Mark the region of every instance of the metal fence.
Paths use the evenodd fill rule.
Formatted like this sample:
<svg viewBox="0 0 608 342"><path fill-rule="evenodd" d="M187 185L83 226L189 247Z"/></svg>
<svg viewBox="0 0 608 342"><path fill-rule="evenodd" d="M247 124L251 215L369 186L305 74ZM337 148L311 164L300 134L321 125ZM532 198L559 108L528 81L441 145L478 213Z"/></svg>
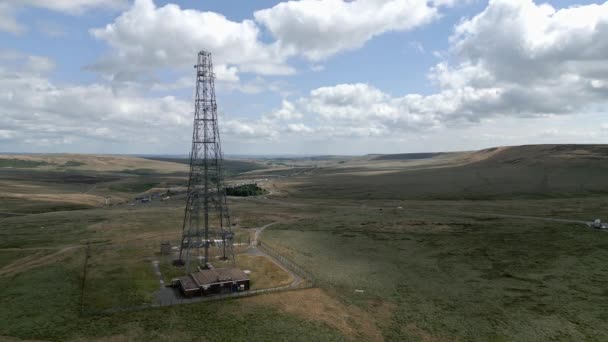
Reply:
<svg viewBox="0 0 608 342"><path fill-rule="evenodd" d="M259 243L257 248L272 258L299 277L301 281L287 285L278 287L263 289L250 290L239 292L223 293L206 297L205 296L188 298L182 297L178 290L173 288L167 287L160 289L156 294L156 302L137 306L125 307L116 307L106 310L83 310L85 314L106 314L111 313L136 311L145 309L162 307L185 304L223 300L254 296L263 294L309 288L315 286L315 278L308 272L289 259L285 257L268 245Z"/></svg>
<svg viewBox="0 0 608 342"><path fill-rule="evenodd" d="M280 254L270 246L268 244L259 242L257 247L269 256L273 258L293 272L302 278L302 283L306 284L310 287L314 286L315 282L315 278L308 272L284 256Z"/></svg>
<svg viewBox="0 0 608 342"><path fill-rule="evenodd" d="M105 310L85 310L85 313L90 315L101 314L106 314L122 312L130 312L153 308L163 307L186 304L224 300L248 297L264 294L309 288L313 286L311 282L302 282L296 286L288 285L273 288L250 290L240 292L224 293L209 296L205 297L205 296L186 298L177 293L178 289L169 288L161 289L157 294L157 302L152 304L146 304L137 306L125 307L116 307Z"/></svg>
<svg viewBox="0 0 608 342"><path fill-rule="evenodd" d="M190 298L185 298L178 294L169 297L169 296L159 300L157 304L149 305L152 307L160 307L194 303L215 301L247 297L263 294L298 289L301 287L292 287L290 284L285 286L265 289L250 290L238 292L224 293L207 296L194 297ZM170 291L175 289L166 289Z"/></svg>

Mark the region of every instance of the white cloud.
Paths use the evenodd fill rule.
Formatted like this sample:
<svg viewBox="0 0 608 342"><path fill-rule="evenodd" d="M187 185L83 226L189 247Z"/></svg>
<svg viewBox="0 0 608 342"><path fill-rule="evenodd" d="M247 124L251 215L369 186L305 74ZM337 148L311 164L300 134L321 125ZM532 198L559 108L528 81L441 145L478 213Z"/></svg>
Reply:
<svg viewBox="0 0 608 342"><path fill-rule="evenodd" d="M42 76L53 68L53 62L40 56L26 56L12 51L0 50L0 60L9 64L0 73L0 140L7 141L27 138L46 143L76 144L83 139L148 142L163 145L159 136L172 135L187 142L191 123L191 102L171 97L148 97L141 94L146 90L162 91L192 87L194 79L188 76L178 77L172 84L162 85L153 74L164 67L191 71L194 53L202 48L213 50L218 90L237 90L248 93L259 93L269 89L285 93L279 107L259 117L231 119L220 124L229 141L262 141L274 151L283 147L282 141L339 140L368 148L370 142L418 141L417 150L425 150L433 140L446 149L486 146L518 142L581 141L605 137L604 109L608 98L608 3L567 8L559 10L527 0L491 0L483 11L475 17L463 20L456 27L447 52L436 55L441 60L428 74L439 89L435 94L390 94L372 85L363 83L341 84L316 88L300 98L290 98L285 85L257 76L253 79L239 76L243 72L281 74L295 71L287 64L288 57L300 54L311 60L310 64L340 52L359 47L374 36L388 31L407 30L437 17L437 2L408 2L423 14L420 21L402 22L396 19L415 15L400 10L405 2L360 0L353 1L289 2L255 13L256 20L232 21L216 13L182 9L175 5L156 7L151 0L139 0L107 27L92 30L92 35L110 45L109 54L92 66L111 80L124 82L126 90L102 84L57 86ZM140 73L147 74L153 85L142 89L133 78ZM259 25L264 25L277 40L269 43L262 40ZM590 118L584 123L565 119L574 118ZM363 16L372 9L382 21L371 15ZM318 7L327 10L313 13L309 9ZM453 5L454 1L441 1L441 5ZM325 6L337 6L330 12Z"/></svg>
<svg viewBox="0 0 608 342"><path fill-rule="evenodd" d="M25 31L26 27L18 23L15 17L15 13L20 9L26 7L34 7L41 8L73 15L78 15L90 10L99 8L112 9L123 9L127 4L128 0L3 0L0 4L0 31L8 32L15 34L19 34ZM48 33L52 35L57 33L56 29L52 29L47 25L49 29Z"/></svg>
<svg viewBox="0 0 608 342"><path fill-rule="evenodd" d="M10 4L4 3L0 3L0 32L7 32L15 34L20 34L26 29L16 21L14 17L14 8Z"/></svg>
<svg viewBox="0 0 608 342"><path fill-rule="evenodd" d="M390 31L406 31L425 24L436 18L438 14L437 7L425 0L387 0L383 1L369 0L356 0L352 1L334 0L319 1L315 0L294 1L282 2L271 8L254 12L255 20L264 25L277 40L284 53L290 55L303 55L309 59L315 61L321 60L342 51L360 48L367 41L378 35ZM447 4L442 2L436 6Z"/></svg>
<svg viewBox="0 0 608 342"><path fill-rule="evenodd" d="M316 64L310 66L310 70L314 72L320 72L326 69L324 65Z"/></svg>
<svg viewBox="0 0 608 342"><path fill-rule="evenodd" d="M15 50L5 49L0 49L0 62L6 66L10 66L13 71L42 74L50 72L55 68L55 62L49 58L44 56L28 55Z"/></svg>
<svg viewBox="0 0 608 342"><path fill-rule="evenodd" d="M286 120L284 121L292 120L301 119L302 115L296 108L293 103L289 101L284 99L281 104L281 107L277 110L264 117L269 120Z"/></svg>
<svg viewBox="0 0 608 342"><path fill-rule="evenodd" d="M298 99L297 104L291 111L303 112L307 118L316 120L316 132L327 137L336 136L377 136L410 131L419 131L432 130L440 125L441 112L446 110L440 98L429 98L418 95L408 95L401 97L393 97L370 85L360 83L356 84L341 84L330 87L323 87L312 90L308 96Z"/></svg>
<svg viewBox="0 0 608 342"><path fill-rule="evenodd" d="M239 73L246 72L261 75L291 75L296 70L288 64L288 59L295 56L304 56L315 62L340 52L358 48L374 37L390 31L406 31L425 24L438 17L439 7L448 5L446 1L406 0L390 0L386 1L368 0L345 1L341 0L307 0L283 2L271 8L254 12L255 20L231 21L221 14L181 8L174 4L157 7L152 0L136 0L131 8L105 27L90 30L92 36L109 44L110 52L89 68L109 75L117 82L136 80L140 73L150 73L164 68L183 69L192 65L196 52L202 49L212 51L217 70L225 70L229 73L217 73L219 81L235 81ZM261 27L267 28L276 40L264 43L261 38ZM315 63L311 70L320 71L323 67Z"/></svg>
<svg viewBox="0 0 608 342"><path fill-rule="evenodd" d="M28 56L25 65L26 70L38 73L47 73L55 68L55 63L50 58L42 56Z"/></svg>
<svg viewBox="0 0 608 342"><path fill-rule="evenodd" d="M16 135L14 131L8 130L0 129L0 140L6 140L11 139Z"/></svg>
<svg viewBox="0 0 608 342"><path fill-rule="evenodd" d="M111 140L132 143L146 141L148 137L169 136L181 136L175 132L188 131L191 126L191 103L169 96L165 97L151 98L139 95L123 95L115 93L107 86L101 84L57 86L36 72L8 70L0 67L0 127L2 127L2 140L12 140L15 145L27 146L28 140L56 144L78 143L84 141L95 141L106 142Z"/></svg>
<svg viewBox="0 0 608 342"><path fill-rule="evenodd" d="M288 124L287 127L287 131L291 132L302 133L311 133L315 131L311 128L302 123L296 123L294 124Z"/></svg>
<svg viewBox="0 0 608 342"><path fill-rule="evenodd" d="M439 92L428 95L410 94L394 97L368 84L342 84L314 89L308 96L298 100L296 110L305 113L306 117L316 117L318 126L313 128L317 134L329 136L393 136L409 131L421 133L444 130L448 128L476 125L493 117L553 117L557 115L570 115L606 105L608 97L608 4L573 7L557 11L548 5L537 5L529 0L492 0L483 12L471 19L462 21L451 38L450 56L431 70L430 77L440 88ZM544 133L545 137L561 135L569 136L565 130L550 129Z"/></svg>
<svg viewBox="0 0 608 342"><path fill-rule="evenodd" d="M443 89L443 93L469 89L470 96L495 94L490 101L472 103L460 101L459 108L451 114L455 116L461 115L477 119L494 115L528 116L554 114L569 114L606 102L608 87L604 86L608 78L608 3L574 7L557 10L546 4L538 5L530 0L492 0L484 11L470 20L463 21L456 27L454 35L450 38L452 63L443 62L437 65L431 73L431 77Z"/></svg>
<svg viewBox="0 0 608 342"><path fill-rule="evenodd" d="M279 137L279 133L273 125L266 122L250 121L243 119L232 119L225 122L221 123L222 134L224 134L229 138L235 138L241 141L245 141L253 139L270 140L275 140Z"/></svg>
<svg viewBox="0 0 608 342"><path fill-rule="evenodd" d="M435 114L441 109L441 100L412 95L401 97L393 97L370 85L358 83L359 84L342 84L331 87L323 87L312 90L308 96L302 97L295 102L283 100L280 108L255 120L229 122L231 132L237 132L243 136L267 136L273 139L286 138L285 133L291 136L313 136L319 139L327 139L343 137L379 137L413 131L431 131L440 125L440 115Z"/></svg>
<svg viewBox="0 0 608 342"><path fill-rule="evenodd" d="M29 6L49 9L50 10L72 14L80 14L85 11L97 8L120 9L124 8L128 2L127 0L4 0L5 3L14 5L15 6Z"/></svg>
<svg viewBox="0 0 608 342"><path fill-rule="evenodd" d="M194 56L202 48L213 52L214 65L219 81L235 81L238 72L254 72L260 74L282 75L293 73L293 69L285 64L284 58L279 52L276 46L263 43L259 40L260 30L252 20L234 22L217 13L185 9L173 4L156 7L152 0L136 0L132 7L121 15L112 23L103 28L92 29L91 33L95 38L106 42L112 49L109 55L92 65L91 69L114 75L118 78L133 78L136 73L153 71L165 67L183 69L195 64Z"/></svg>

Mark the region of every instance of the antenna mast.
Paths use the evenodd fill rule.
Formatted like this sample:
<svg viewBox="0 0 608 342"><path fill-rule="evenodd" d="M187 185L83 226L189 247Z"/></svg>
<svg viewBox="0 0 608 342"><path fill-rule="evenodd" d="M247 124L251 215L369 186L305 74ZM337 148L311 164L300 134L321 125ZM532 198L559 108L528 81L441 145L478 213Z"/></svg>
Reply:
<svg viewBox="0 0 608 342"><path fill-rule="evenodd" d="M196 266L208 268L212 259L220 258L234 265L233 240L224 184L224 175L222 165L223 156L221 148L217 117L217 107L215 95L213 66L211 52L199 51L196 69L196 83L195 106L188 188L188 196L184 216L182 238L179 257L175 264L186 266L186 273L196 270Z"/></svg>

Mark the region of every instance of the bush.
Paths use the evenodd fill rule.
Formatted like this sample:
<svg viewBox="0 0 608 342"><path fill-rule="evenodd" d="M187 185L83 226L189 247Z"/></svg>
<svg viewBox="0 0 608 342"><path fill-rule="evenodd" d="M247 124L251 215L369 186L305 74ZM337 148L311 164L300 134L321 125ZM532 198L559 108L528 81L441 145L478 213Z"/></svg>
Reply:
<svg viewBox="0 0 608 342"><path fill-rule="evenodd" d="M226 188L226 194L229 196L241 196L239 197L257 196L267 194L267 191L260 187L256 184L246 184L238 186Z"/></svg>

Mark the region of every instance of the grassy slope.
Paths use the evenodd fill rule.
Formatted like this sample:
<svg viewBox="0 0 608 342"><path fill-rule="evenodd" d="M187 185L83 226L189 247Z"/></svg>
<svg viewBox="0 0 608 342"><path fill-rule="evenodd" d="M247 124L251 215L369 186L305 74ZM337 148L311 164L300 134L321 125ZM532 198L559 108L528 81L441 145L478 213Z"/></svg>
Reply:
<svg viewBox="0 0 608 342"><path fill-rule="evenodd" d="M183 216L183 203L178 202L154 203L143 206L119 206L103 209L81 210L73 203L72 211L49 212L32 215L0 218L0 298L3 304L0 309L0 336L57 340L102 338L141 340L247 340L253 335L259 340L273 340L277 335L292 340L343 340L336 328L316 319L302 319L290 313L283 312L275 306L254 301L242 302L209 303L165 309L151 309L132 313L92 314L100 310L127 308L154 300L152 295L159 285L148 258L157 256L159 241L178 238ZM171 174L159 174L152 170L110 171L99 172L32 169L4 169L0 176L5 192L23 194L29 197L18 201L11 198L0 199L4 210L12 200L11 210L27 213L58 209L62 204L61 198L93 189L92 194L117 196L151 186L176 184L181 179ZM282 285L289 281L287 275L275 265L266 261L261 263L247 257L241 261L256 273L263 272L270 274L272 279L258 278L252 285L257 288ZM82 282L85 242L92 242L86 281ZM31 198L42 193L57 197L47 202ZM207 317L204 327L194 317ZM65 246L75 246L64 251Z"/></svg>
<svg viewBox="0 0 608 342"><path fill-rule="evenodd" d="M24 163L37 163L41 160L49 160L43 166L27 168L12 168L0 167L0 211L26 214L70 210L76 210L102 206L106 203L106 197L113 203L120 203L131 199L135 194L156 187L182 186L186 184L187 168L180 164L129 157L74 155L25 156L18 155ZM74 166L66 168L65 164Z"/></svg>
<svg viewBox="0 0 608 342"><path fill-rule="evenodd" d="M90 257L87 262L88 268L84 291L81 287L85 252L85 247L75 248L57 255L53 261L24 270L0 276L0 336L60 340L101 337L130 338L134 340L172 340L179 338L186 340L247 340L253 336L259 340L272 340L276 335L291 340L342 340L337 330L318 320L303 320L291 314L283 312L272 306L259 304L253 301L242 303L238 301L192 305L162 309L151 309L127 313L98 314L99 310L127 308L153 301L152 293L160 286L148 259L157 255L160 240L179 237L183 212L183 203L166 203L156 205L50 213L7 218L0 220L0 248L42 248L58 246L53 250L0 251L0 262L5 265L32 254L37 254L45 261L44 254L56 253L61 246L83 244L88 241L95 242L90 249ZM254 286L258 288L268 285L279 286L287 281L274 264L264 263L248 264L254 260L242 260L251 270L270 273L275 278L254 280ZM206 317L207 324L202 327L194 317ZM167 232L176 234L167 237ZM118 244L104 245L109 242Z"/></svg>
<svg viewBox="0 0 608 342"><path fill-rule="evenodd" d="M608 148L584 149L591 153L585 154L574 154L580 147L574 147L570 150L555 152L552 147L533 146L507 149L500 153L467 164L436 168L425 168L371 175L347 174L348 169L343 170L338 174L334 174L335 170L320 170L312 177L303 179L302 183L292 195L301 197L345 198L356 199L431 199L464 200L548 198L557 198L608 194Z"/></svg>
<svg viewBox="0 0 608 342"><path fill-rule="evenodd" d="M271 227L264 235L264 240L315 274L324 288L332 290L345 301L354 303L371 312L375 310L375 303L385 303L388 312L375 322L389 340L453 339L468 340L607 340L608 332L603 323L608 317L608 293L602 283L608 276L608 234L586 228L582 225L495 217L488 215L470 215L465 212L489 212L583 219L608 216L608 188L606 147L574 147L534 146L493 151L468 156L473 162L446 167L404 171L390 174L361 176L344 174L332 175L333 170L318 170L314 175L293 180L283 190L302 204L308 204L309 217L300 221ZM410 207L430 211L409 211Z"/></svg>
<svg viewBox="0 0 608 342"><path fill-rule="evenodd" d="M37 168L45 170L65 170L67 169L85 171L115 171L145 169L167 173L188 171L184 165L177 163L152 160L130 156L110 155L67 154L38 154L36 155L0 155L0 168L4 166L9 168L11 163L16 163L26 165L34 165L38 164Z"/></svg>
<svg viewBox="0 0 608 342"><path fill-rule="evenodd" d="M80 278L78 258L56 265L37 269L31 272L23 273L9 279L0 279L0 296L3 304L0 308L0 334L26 339L68 340L78 338L90 339L98 337L109 337L116 340L134 340L143 341L158 340L171 341L177 339L188 341L223 341L227 340L244 341L254 336L259 340L271 341L277 336L294 341L319 340L341 340L336 332L324 325L311 321L302 321L293 316L285 314L266 306L254 305L243 306L237 301L218 302L201 305L188 305L159 309L151 309L143 311L92 316L80 313ZM206 324L200 324L203 317Z"/></svg>
<svg viewBox="0 0 608 342"><path fill-rule="evenodd" d="M354 182L347 163L340 168L296 170L286 182L294 182L279 187L278 195L292 194L280 199L243 199L232 206L244 226L254 226L278 219L299 218L295 223L274 226L264 233L264 242L271 244L315 274L323 288L353 310L336 312L328 315L355 325L367 323L380 328L388 340L432 340L438 338L469 340L607 340L607 294L602 283L608 276L606 256L608 235L574 225L469 215L464 210L584 218L608 214L608 197L602 195L602 179L588 176L591 161L601 168L604 160L577 157L565 164L538 157L532 162L519 161L523 168L509 168L512 157L493 159L485 155L474 165L504 176L516 185L529 180L523 174L557 165L571 181L565 191L549 179L548 195L530 196L526 189L509 200L493 200L505 188L493 175L473 200L461 200L468 191L467 186L478 186L476 179L461 178L438 185L451 195L442 200L426 200L425 186L416 187L416 179L429 185L452 175L449 171L424 169L428 178L412 176L412 170L388 177L358 176ZM278 336L287 340L341 340L349 330L336 330L334 323L296 316L293 312L252 300L217 303L93 316L81 315L81 277L85 249L76 249L57 257L57 262L0 278L0 335L57 340L102 337L142 340L195 340L203 336L210 340L273 340ZM151 244L129 244L119 250L95 245L84 297L85 309L124 306L149 301L150 290L158 284L146 258L156 252L163 233L180 231L184 205L167 203L132 208L123 207L0 218L1 247L31 247L128 240L134 238L151 238ZM8 264L31 251L0 253L0 262ZM396 207L438 209L435 213L401 210ZM280 305L294 297L307 308L306 296L284 296ZM209 325L203 326L194 317L209 317ZM415 191L399 188L408 179ZM539 153L527 151L526 161ZM375 165L365 165L364 169L374 169ZM589 191L587 185L601 189ZM362 310L366 315L352 315ZM363 288L364 294L353 292Z"/></svg>
<svg viewBox="0 0 608 342"><path fill-rule="evenodd" d="M261 169L266 167L260 163L251 161L240 160L230 159L224 159L223 164L224 168L227 175L231 176L250 171ZM159 157L147 157L144 159L147 159L166 162L183 164L188 165L190 161L188 158L181 158Z"/></svg>
<svg viewBox="0 0 608 342"><path fill-rule="evenodd" d="M358 208L354 210L334 208L332 212L319 212L317 217L290 224L275 226L265 233L265 242L274 246L316 275L323 287L331 289L348 302L357 303L369 309L369 301L381 300L392 304L393 309L386 324L384 335L392 340L417 339L418 329L433 336L469 340L543 340L547 339L604 340L608 337L608 329L601 324L607 317L608 297L602 282L608 275L608 266L603 262L608 256L608 235L576 225L457 215L414 213L396 209ZM358 289L365 290L364 294L354 293Z"/></svg>

